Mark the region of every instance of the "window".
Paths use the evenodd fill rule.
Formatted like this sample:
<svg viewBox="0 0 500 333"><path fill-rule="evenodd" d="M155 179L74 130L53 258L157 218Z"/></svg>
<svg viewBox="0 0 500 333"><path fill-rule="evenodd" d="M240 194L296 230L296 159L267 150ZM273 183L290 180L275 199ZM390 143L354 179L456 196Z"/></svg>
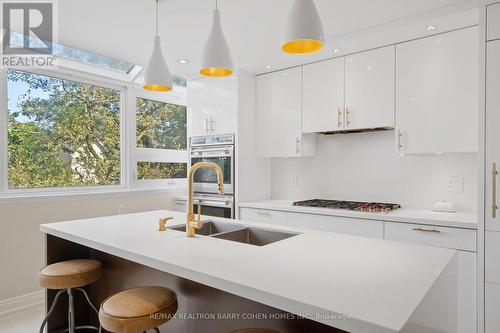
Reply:
<svg viewBox="0 0 500 333"><path fill-rule="evenodd" d="M136 169L132 181L133 185L140 186L147 184L161 184L165 182L173 182L180 179L184 180L187 176L187 109L183 101L170 97L166 97L160 100L161 96L137 90L135 100L135 116L133 120L135 129L135 134L132 139L135 144L135 149L132 155L132 167Z"/></svg>
<svg viewBox="0 0 500 333"><path fill-rule="evenodd" d="M127 74L131 72L135 65L119 60L98 54L70 47L56 43L52 43L53 49L53 54L68 60L84 63L102 68L103 69L115 71ZM22 46L25 38L30 39L30 45L34 45L40 47L44 46L46 43L36 37L26 36L17 32L10 33L10 44L15 45Z"/></svg>
<svg viewBox="0 0 500 333"><path fill-rule="evenodd" d="M137 177L139 180L156 179L171 179L186 178L187 170L187 163L175 163L153 162L137 162Z"/></svg>
<svg viewBox="0 0 500 333"><path fill-rule="evenodd" d="M136 102L136 139L138 148L168 149L175 150L186 150L187 146L186 108L185 106L150 100L145 98L137 97Z"/></svg>
<svg viewBox="0 0 500 333"><path fill-rule="evenodd" d="M120 131L121 121L121 90L44 75L9 69L7 75L8 118L7 123L7 183L9 189L24 189L114 185L120 185L121 175Z"/></svg>
<svg viewBox="0 0 500 333"><path fill-rule="evenodd" d="M50 70L34 69L29 71L14 69L0 70L0 100L2 104L0 115L0 195L35 195L56 192L116 190L159 186L163 188L180 189L186 185L188 154L187 149L187 123L186 90L180 89L167 93L155 93L132 87L130 82L106 80L90 73L81 76L80 72L65 69Z"/></svg>

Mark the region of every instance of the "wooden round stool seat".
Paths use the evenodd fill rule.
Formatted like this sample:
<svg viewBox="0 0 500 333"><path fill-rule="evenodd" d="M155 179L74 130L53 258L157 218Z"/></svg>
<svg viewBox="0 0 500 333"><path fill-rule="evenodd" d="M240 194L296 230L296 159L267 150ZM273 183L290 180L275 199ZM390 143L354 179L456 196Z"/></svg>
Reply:
<svg viewBox="0 0 500 333"><path fill-rule="evenodd" d="M234 333L280 333L280 332L273 330L272 330L265 328L245 328L247 329L231 332Z"/></svg>
<svg viewBox="0 0 500 333"><path fill-rule="evenodd" d="M39 279L40 286L49 289L65 289L81 287L92 283L98 280L102 273L101 264L98 260L84 259L75 259L77 260L72 260L55 263L47 266L40 270Z"/></svg>
<svg viewBox="0 0 500 333"><path fill-rule="evenodd" d="M102 302L99 312L99 317L102 327L111 332L118 333L133 333L147 331L163 324L170 320L177 311L178 306L176 293L168 288L151 286L129 289L112 295Z"/></svg>

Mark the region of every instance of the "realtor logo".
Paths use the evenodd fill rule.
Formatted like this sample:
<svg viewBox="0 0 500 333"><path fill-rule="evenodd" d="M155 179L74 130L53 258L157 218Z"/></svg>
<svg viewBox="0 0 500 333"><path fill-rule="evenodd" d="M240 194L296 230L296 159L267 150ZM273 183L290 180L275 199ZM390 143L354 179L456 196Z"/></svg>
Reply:
<svg viewBox="0 0 500 333"><path fill-rule="evenodd" d="M37 66L35 67L51 66L54 59L52 56L53 49L54 19L54 5L52 1L39 1L31 2L9 1L2 1L2 26L3 30L2 47L2 66L16 67Z"/></svg>

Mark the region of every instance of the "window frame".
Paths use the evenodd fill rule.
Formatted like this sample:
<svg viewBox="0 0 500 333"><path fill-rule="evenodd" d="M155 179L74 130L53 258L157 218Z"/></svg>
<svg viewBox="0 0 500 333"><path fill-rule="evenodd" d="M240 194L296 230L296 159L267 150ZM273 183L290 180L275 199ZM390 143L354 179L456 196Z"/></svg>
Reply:
<svg viewBox="0 0 500 333"><path fill-rule="evenodd" d="M177 190L184 189L188 183L186 179L136 180L136 161L155 162L176 162L188 164L188 148L184 151L140 148L136 148L136 98L141 97L156 101L186 106L186 116L187 138L189 137L189 113L187 109L187 98L185 89L175 89L167 94L145 91L132 82L112 79L92 73L61 67L49 70L36 68L0 68L0 75L0 113L0 198L48 196L66 194L98 194L137 190L158 190L159 188L167 190ZM35 74L43 75L65 80L69 80L116 90L120 91L120 184L114 185L63 187L18 189L9 189L8 184L8 142L7 138L8 128L8 88L7 69L19 70Z"/></svg>
<svg viewBox="0 0 500 333"><path fill-rule="evenodd" d="M136 87L131 87L129 90L128 108L129 112L129 121L130 129L128 130L129 150L130 154L129 159L129 177L128 181L131 188L140 188L151 187L158 188L167 186L170 187L183 188L187 186L187 178L165 179L137 179L137 162L154 162L177 163L186 163L187 168L189 164L188 157L189 119L189 114L187 106L187 96L179 92L175 92L167 94L161 94L144 90ZM147 148L137 148L137 129L136 114L137 116L136 101L137 98L142 98L158 102L186 106L186 150L163 149Z"/></svg>

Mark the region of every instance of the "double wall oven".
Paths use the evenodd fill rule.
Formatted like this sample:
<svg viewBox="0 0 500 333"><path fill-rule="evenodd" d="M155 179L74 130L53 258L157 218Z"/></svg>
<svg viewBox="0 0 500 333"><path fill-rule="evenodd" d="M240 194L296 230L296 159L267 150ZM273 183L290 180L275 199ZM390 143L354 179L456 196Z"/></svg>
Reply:
<svg viewBox="0 0 500 333"><path fill-rule="evenodd" d="M222 196L218 195L217 177L214 171L210 169L200 169L195 173L193 185L194 193L194 211L197 212L199 206L202 210L201 214L205 215L229 218L234 218L234 200L235 188L234 181L235 177L234 173L235 169L234 156L235 151L234 134L227 134L225 135L215 135L196 137L192 137L189 142L190 166L200 162L212 162L219 165L223 173L224 195ZM175 202L176 210L187 211L187 198L183 197L176 197Z"/></svg>

